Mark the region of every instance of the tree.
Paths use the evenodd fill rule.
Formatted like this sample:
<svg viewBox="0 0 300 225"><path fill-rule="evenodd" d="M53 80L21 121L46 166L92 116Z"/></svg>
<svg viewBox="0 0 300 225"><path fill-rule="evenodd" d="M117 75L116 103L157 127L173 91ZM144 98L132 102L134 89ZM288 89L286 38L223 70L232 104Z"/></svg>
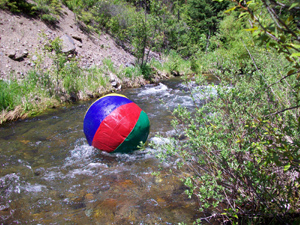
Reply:
<svg viewBox="0 0 300 225"><path fill-rule="evenodd" d="M218 24L222 17L219 13L228 7L228 2L218 2L206 0L187 0L187 10L186 10L188 17L188 25L190 26L191 30L190 34L191 38L191 42L194 44L201 44L206 53L208 49L210 37L216 32ZM203 40L203 34L204 34L207 39Z"/></svg>

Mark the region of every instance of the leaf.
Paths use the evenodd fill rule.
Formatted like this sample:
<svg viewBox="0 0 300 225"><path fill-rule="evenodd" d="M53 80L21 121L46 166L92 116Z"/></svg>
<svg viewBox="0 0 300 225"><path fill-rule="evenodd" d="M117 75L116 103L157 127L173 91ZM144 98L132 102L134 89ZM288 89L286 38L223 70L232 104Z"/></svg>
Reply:
<svg viewBox="0 0 300 225"><path fill-rule="evenodd" d="M290 6L289 10L299 5L297 4L299 3L294 3Z"/></svg>
<svg viewBox="0 0 300 225"><path fill-rule="evenodd" d="M286 21L286 24L290 24L288 23L293 20L293 15L290 15Z"/></svg>
<svg viewBox="0 0 300 225"><path fill-rule="evenodd" d="M291 46L293 46L295 48L299 48L300 50L300 45L298 44L291 44Z"/></svg>
<svg viewBox="0 0 300 225"><path fill-rule="evenodd" d="M300 52L296 52L298 53L293 53L292 52L291 57L300 57Z"/></svg>
<svg viewBox="0 0 300 225"><path fill-rule="evenodd" d="M254 31L258 30L258 27L256 25L255 27L247 29L243 29L246 31Z"/></svg>
<svg viewBox="0 0 300 225"><path fill-rule="evenodd" d="M225 11L225 13L229 13L231 11L235 10L237 6L235 6Z"/></svg>
<svg viewBox="0 0 300 225"><path fill-rule="evenodd" d="M251 2L248 6L250 8L252 8L256 5L258 4L256 3Z"/></svg>
<svg viewBox="0 0 300 225"><path fill-rule="evenodd" d="M243 12L239 14L239 18L243 17L245 15L249 13L247 12Z"/></svg>
<svg viewBox="0 0 300 225"><path fill-rule="evenodd" d="M291 166L292 165L288 164L284 166L284 172L286 172Z"/></svg>
<svg viewBox="0 0 300 225"><path fill-rule="evenodd" d="M291 70L286 74L289 75L290 75L294 73L296 71L292 69L293 70Z"/></svg>

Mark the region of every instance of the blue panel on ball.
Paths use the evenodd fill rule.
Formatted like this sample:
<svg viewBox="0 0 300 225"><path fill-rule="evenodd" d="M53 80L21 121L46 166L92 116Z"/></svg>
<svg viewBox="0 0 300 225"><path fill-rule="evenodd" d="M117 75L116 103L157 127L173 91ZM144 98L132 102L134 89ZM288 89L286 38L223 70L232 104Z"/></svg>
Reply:
<svg viewBox="0 0 300 225"><path fill-rule="evenodd" d="M102 121L113 111L120 106L121 106L125 104L131 103L132 101L125 97L119 96L106 96L104 97L99 99L93 103L87 111L84 120L84 126L83 128L89 145L92 145L92 143L94 136Z"/></svg>

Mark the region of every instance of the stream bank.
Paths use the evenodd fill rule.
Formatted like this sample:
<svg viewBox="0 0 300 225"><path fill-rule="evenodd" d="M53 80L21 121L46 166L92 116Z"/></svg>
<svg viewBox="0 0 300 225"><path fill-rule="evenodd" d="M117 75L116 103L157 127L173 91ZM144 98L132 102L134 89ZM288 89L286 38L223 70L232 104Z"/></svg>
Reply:
<svg viewBox="0 0 300 225"><path fill-rule="evenodd" d="M39 101L35 108L30 110L26 110L23 106L19 105L13 110L3 110L0 115L0 125L6 122L19 120L20 119L24 119L32 116L36 116L46 111L50 108L57 108L65 106L80 101L86 101L97 98L105 94L116 92L129 88L134 88L141 87L147 84L157 84L159 81L173 77L173 75L162 72L152 68L152 74L150 78L146 79L142 76L130 78L124 77L121 79L116 76L116 75L111 73L108 75L109 79L109 83L106 87L100 86L97 90L97 92L93 92L87 91L85 94L82 90L77 93L62 93L61 92L59 96L55 96L51 98L42 99L38 96L34 97Z"/></svg>

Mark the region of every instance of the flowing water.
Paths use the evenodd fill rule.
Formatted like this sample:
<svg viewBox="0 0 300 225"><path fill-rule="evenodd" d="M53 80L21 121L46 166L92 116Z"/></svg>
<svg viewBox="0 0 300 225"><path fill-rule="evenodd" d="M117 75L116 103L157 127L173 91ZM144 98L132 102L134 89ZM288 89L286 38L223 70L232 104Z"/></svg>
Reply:
<svg viewBox="0 0 300 225"><path fill-rule="evenodd" d="M112 154L104 153L88 145L82 129L84 115L91 102L81 102L62 109L50 111L41 116L4 125L0 129L0 224L176 224L180 222L190 224L200 216L197 202L194 198L189 199L184 192L186 188L180 180L182 172L174 170L174 162L162 163L155 157L155 152L161 150L148 148L142 151L136 151L131 154ZM178 78L163 82L157 85L125 90L120 93L125 95L139 105L148 115L151 125L148 141L159 143L168 140L155 137L158 132L166 136L176 135L170 124L172 117L168 109L173 109L179 104L186 107L193 107L193 100L188 93L189 88ZM203 90L207 90L207 94L197 94L198 104L207 99L209 94L215 94L215 90L204 87L199 87Z"/></svg>

